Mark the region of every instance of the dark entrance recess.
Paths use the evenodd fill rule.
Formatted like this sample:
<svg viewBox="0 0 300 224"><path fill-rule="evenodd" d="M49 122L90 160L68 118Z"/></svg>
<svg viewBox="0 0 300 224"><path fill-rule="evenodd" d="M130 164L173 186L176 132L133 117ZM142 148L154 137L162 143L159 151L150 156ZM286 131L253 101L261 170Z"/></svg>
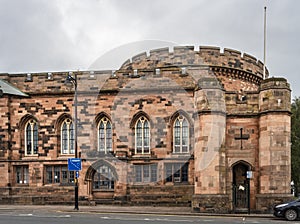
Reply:
<svg viewBox="0 0 300 224"><path fill-rule="evenodd" d="M249 201L249 183L247 179L247 171L249 170L249 166L240 162L233 167L233 206L234 212L243 212L243 213L248 211Z"/></svg>

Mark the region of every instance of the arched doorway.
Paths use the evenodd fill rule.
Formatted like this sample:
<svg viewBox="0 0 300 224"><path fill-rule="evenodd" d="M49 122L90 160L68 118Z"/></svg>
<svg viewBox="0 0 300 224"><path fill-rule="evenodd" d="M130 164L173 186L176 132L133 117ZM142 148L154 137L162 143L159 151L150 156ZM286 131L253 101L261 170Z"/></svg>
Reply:
<svg viewBox="0 0 300 224"><path fill-rule="evenodd" d="M92 164L88 170L86 178L89 184L89 195L92 196L93 200L102 199L110 199L114 198L115 184L117 180L118 179L117 174L115 169L111 164L104 160L100 160Z"/></svg>
<svg viewBox="0 0 300 224"><path fill-rule="evenodd" d="M233 179L233 208L235 212L244 212L248 210L250 197L249 193L250 191L249 185L249 181L247 178L247 171L251 171L251 166L248 164L244 162L238 162L233 166L232 170L233 174L232 173Z"/></svg>

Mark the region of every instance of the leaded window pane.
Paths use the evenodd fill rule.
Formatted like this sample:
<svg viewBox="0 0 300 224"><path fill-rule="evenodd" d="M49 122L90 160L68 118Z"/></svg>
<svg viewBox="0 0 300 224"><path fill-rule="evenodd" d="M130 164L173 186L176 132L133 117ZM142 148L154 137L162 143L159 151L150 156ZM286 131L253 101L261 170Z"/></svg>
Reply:
<svg viewBox="0 0 300 224"><path fill-rule="evenodd" d="M30 123L28 123L26 129L26 136L27 154L30 155L32 154L32 132Z"/></svg>
<svg viewBox="0 0 300 224"><path fill-rule="evenodd" d="M112 126L110 121L105 117L101 119L99 123L98 133L99 149L98 149L99 151L107 153L107 152L112 151Z"/></svg>
<svg viewBox="0 0 300 224"><path fill-rule="evenodd" d="M189 124L187 120L187 119L182 116L178 116L174 123L173 130L173 144L174 150L173 148L174 153L187 153L189 150Z"/></svg>
<svg viewBox="0 0 300 224"><path fill-rule="evenodd" d="M64 122L62 128L62 150L63 154L67 154L68 152L68 128L66 122Z"/></svg>
<svg viewBox="0 0 300 224"><path fill-rule="evenodd" d="M66 119L63 123L61 129L61 140L62 154L74 154L75 152L75 128L73 123L70 119Z"/></svg>
<svg viewBox="0 0 300 224"><path fill-rule="evenodd" d="M158 165L154 164L152 165L151 166L151 182L156 182L157 180L157 166Z"/></svg>
<svg viewBox="0 0 300 224"><path fill-rule="evenodd" d="M25 130L25 145L26 155L29 155L38 154L38 128L37 124L34 120L30 120L26 125Z"/></svg>
<svg viewBox="0 0 300 224"><path fill-rule="evenodd" d="M60 183L60 167L54 167L54 182L56 183Z"/></svg>
<svg viewBox="0 0 300 224"><path fill-rule="evenodd" d="M166 164L166 182L172 182L173 180L173 175L172 164Z"/></svg>
<svg viewBox="0 0 300 224"><path fill-rule="evenodd" d="M21 184L23 183L22 174L22 167L17 167L16 170L16 183Z"/></svg>
<svg viewBox="0 0 300 224"><path fill-rule="evenodd" d="M144 117L142 117L137 121L135 129L136 153L146 154L150 153L150 126L149 121Z"/></svg>
<svg viewBox="0 0 300 224"><path fill-rule="evenodd" d="M34 123L33 132L33 146L34 154L37 154L38 152L38 128L36 123Z"/></svg>
<svg viewBox="0 0 300 224"><path fill-rule="evenodd" d="M112 151L112 127L110 122L108 120L106 127L106 147L107 151Z"/></svg>
<svg viewBox="0 0 300 224"><path fill-rule="evenodd" d="M143 183L156 182L157 180L157 164L153 164L149 165L148 164L144 165L136 165L134 166L135 172L135 182L139 183Z"/></svg>
<svg viewBox="0 0 300 224"><path fill-rule="evenodd" d="M52 167L50 166L46 168L46 177L47 183L52 183L53 179Z"/></svg>
<svg viewBox="0 0 300 224"><path fill-rule="evenodd" d="M105 130L103 121L101 119L99 127L99 151L103 151L104 153L105 149Z"/></svg>
<svg viewBox="0 0 300 224"><path fill-rule="evenodd" d="M109 190L114 189L114 178L113 174L111 170L108 166L102 165L104 166L100 166L96 171L94 175L93 182L93 188L96 189Z"/></svg>
<svg viewBox="0 0 300 224"><path fill-rule="evenodd" d="M70 154L74 154L75 152L75 131L73 122L71 123L70 124L70 147L69 152Z"/></svg>
<svg viewBox="0 0 300 224"><path fill-rule="evenodd" d="M139 165L135 166L135 181L138 182L142 182L142 166L137 166Z"/></svg>
<svg viewBox="0 0 300 224"><path fill-rule="evenodd" d="M176 164L165 164L166 182L187 182L188 180L188 163L184 164L180 164L174 163Z"/></svg>

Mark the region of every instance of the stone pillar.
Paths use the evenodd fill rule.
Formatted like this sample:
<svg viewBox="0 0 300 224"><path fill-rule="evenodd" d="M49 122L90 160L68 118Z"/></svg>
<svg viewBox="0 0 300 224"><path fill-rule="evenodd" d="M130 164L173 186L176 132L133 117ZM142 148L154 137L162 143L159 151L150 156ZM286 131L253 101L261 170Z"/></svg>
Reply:
<svg viewBox="0 0 300 224"><path fill-rule="evenodd" d="M199 90L196 90L195 97L198 113L198 124L195 124L195 148L194 152L195 162L195 184L193 202L193 209L203 212L227 212L227 204L228 198L225 194L225 153L223 147L225 136L225 126L226 124L224 94L223 90L215 78L204 78L199 81Z"/></svg>
<svg viewBox="0 0 300 224"><path fill-rule="evenodd" d="M290 104L291 100L290 95L290 87L286 80L282 78L271 78L263 81L261 85L261 90L259 98L260 106L259 129L260 127L259 148L260 182L259 191L257 198L257 210L271 210L276 201L281 200L285 197L290 197L291 166L290 149L290 135L291 121Z"/></svg>

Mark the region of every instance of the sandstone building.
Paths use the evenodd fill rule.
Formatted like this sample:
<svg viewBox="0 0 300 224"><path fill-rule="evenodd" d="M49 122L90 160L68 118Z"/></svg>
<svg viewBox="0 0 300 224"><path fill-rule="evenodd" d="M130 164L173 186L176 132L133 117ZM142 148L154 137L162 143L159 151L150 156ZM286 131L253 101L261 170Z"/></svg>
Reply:
<svg viewBox="0 0 300 224"><path fill-rule="evenodd" d="M273 77L263 77L263 64L251 55L230 49L221 50L215 47L174 47L174 49L163 48L140 54L127 61L117 71L83 71L24 74L0 74L0 88L2 92L0 99L0 203L43 204L70 203L74 202L74 182L76 174L68 169L68 158L73 158L76 146L76 129L78 155L82 160L82 167L78 179L80 203L159 204L190 206L195 210L205 212L229 212L240 211L247 208L249 202L252 211L269 211L274 203L290 197L290 87L286 79ZM66 82L67 76L76 77L77 85L76 98L74 85ZM77 98L77 124L76 126L74 102Z"/></svg>

